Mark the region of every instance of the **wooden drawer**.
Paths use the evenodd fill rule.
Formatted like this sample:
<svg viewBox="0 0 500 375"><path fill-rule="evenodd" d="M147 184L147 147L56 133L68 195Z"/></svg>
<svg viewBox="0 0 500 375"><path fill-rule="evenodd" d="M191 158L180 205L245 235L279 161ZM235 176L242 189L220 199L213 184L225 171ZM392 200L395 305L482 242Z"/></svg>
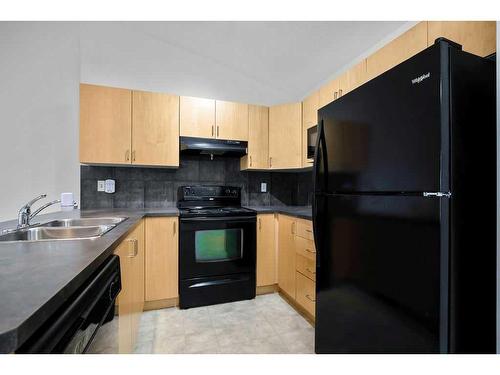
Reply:
<svg viewBox="0 0 500 375"><path fill-rule="evenodd" d="M300 237L296 237L295 240L296 248L296 252L301 255L311 260L316 260L316 250L314 242Z"/></svg>
<svg viewBox="0 0 500 375"><path fill-rule="evenodd" d="M305 257L299 253L297 253L296 256L296 270L305 276L314 281L316 280L316 264L315 260Z"/></svg>
<svg viewBox="0 0 500 375"><path fill-rule="evenodd" d="M298 221L297 219L296 234L297 236L310 240L314 240L313 233L312 221L300 219Z"/></svg>
<svg viewBox="0 0 500 375"><path fill-rule="evenodd" d="M315 317L315 301L316 297L315 290L315 282L306 277L299 272L296 272L296 301L308 312Z"/></svg>

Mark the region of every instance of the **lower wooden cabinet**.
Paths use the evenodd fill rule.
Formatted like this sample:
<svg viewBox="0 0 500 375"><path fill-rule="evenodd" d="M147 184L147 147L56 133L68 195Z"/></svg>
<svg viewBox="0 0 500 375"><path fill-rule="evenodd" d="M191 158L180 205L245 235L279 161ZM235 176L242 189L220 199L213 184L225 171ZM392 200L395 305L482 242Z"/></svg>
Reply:
<svg viewBox="0 0 500 375"><path fill-rule="evenodd" d="M315 301L316 295L315 286L315 282L302 274L302 273L296 271L296 302L301 306L309 313L313 316L315 316Z"/></svg>
<svg viewBox="0 0 500 375"><path fill-rule="evenodd" d="M277 262L275 228L276 224L276 214L259 214L257 217L257 245L256 280L257 287L273 285L277 283Z"/></svg>
<svg viewBox="0 0 500 375"><path fill-rule="evenodd" d="M144 223L142 220L139 224L116 249L114 253L120 257L122 289L117 299L118 309L118 341L118 347L119 353L132 353L138 332L140 317L142 313L144 305L144 236Z"/></svg>
<svg viewBox="0 0 500 375"><path fill-rule="evenodd" d="M146 246L145 269L145 301L155 301L176 298L178 297L178 217L149 217L145 219L145 240Z"/></svg>
<svg viewBox="0 0 500 375"><path fill-rule="evenodd" d="M295 234L297 218L284 215L279 215L278 222L278 287L287 294L290 298L295 299L295 282L296 278L295 274L296 270L295 259Z"/></svg>

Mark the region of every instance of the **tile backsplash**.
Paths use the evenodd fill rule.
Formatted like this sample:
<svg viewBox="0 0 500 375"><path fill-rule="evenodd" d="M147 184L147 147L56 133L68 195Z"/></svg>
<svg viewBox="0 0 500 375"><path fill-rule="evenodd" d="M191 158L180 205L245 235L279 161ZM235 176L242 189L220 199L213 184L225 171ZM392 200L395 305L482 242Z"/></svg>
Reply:
<svg viewBox="0 0 500 375"><path fill-rule="evenodd" d="M288 172L240 172L240 159L233 157L215 157L211 160L205 155L197 156L181 156L179 169L129 167L81 166L81 209L108 208L153 208L172 207L176 205L177 188L182 185L197 184L228 185L242 187L242 205L310 205L312 198L312 175L310 171L294 173ZM97 191L97 180L114 179L116 183L116 191L113 195ZM267 193L261 193L260 189L261 182L267 183Z"/></svg>

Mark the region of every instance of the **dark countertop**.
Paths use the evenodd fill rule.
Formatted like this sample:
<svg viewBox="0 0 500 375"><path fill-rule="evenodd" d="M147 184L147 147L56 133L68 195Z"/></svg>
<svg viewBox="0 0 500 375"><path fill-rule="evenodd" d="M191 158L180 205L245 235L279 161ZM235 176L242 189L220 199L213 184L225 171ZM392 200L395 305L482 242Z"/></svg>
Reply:
<svg viewBox="0 0 500 375"><path fill-rule="evenodd" d="M312 220L312 208L309 206L244 206L247 208L254 210L258 213L278 213L285 214L309 220Z"/></svg>
<svg viewBox="0 0 500 375"><path fill-rule="evenodd" d="M92 274L114 250L119 243L129 234L144 216L179 216L176 207L162 209L132 209L73 210L37 216L35 222L47 222L55 219L68 218L109 216L121 216L129 218L102 236L96 239L29 242L0 242L0 353L8 353L14 351L42 325ZM311 220L311 208L306 206L246 206L260 213L281 213ZM16 220L0 223L0 230L16 227Z"/></svg>
<svg viewBox="0 0 500 375"><path fill-rule="evenodd" d="M13 352L51 315L61 306L66 299L76 291L112 252L144 216L178 216L178 210L174 208L153 210L103 210L58 212L37 217L35 222L44 222L60 218L94 217L101 216L125 216L129 218L101 237L95 239L30 242L0 243L0 353ZM0 222L0 230L15 227L17 221Z"/></svg>

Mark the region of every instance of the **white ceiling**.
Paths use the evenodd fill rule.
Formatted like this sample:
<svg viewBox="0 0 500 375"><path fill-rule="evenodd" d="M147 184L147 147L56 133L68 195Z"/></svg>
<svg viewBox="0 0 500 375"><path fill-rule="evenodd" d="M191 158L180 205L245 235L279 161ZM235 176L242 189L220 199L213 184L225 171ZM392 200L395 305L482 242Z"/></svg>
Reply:
<svg viewBox="0 0 500 375"><path fill-rule="evenodd" d="M408 22L354 22L302 22L85 22L80 24L81 42L81 82L123 87L268 105L298 101L347 67L412 25Z"/></svg>

